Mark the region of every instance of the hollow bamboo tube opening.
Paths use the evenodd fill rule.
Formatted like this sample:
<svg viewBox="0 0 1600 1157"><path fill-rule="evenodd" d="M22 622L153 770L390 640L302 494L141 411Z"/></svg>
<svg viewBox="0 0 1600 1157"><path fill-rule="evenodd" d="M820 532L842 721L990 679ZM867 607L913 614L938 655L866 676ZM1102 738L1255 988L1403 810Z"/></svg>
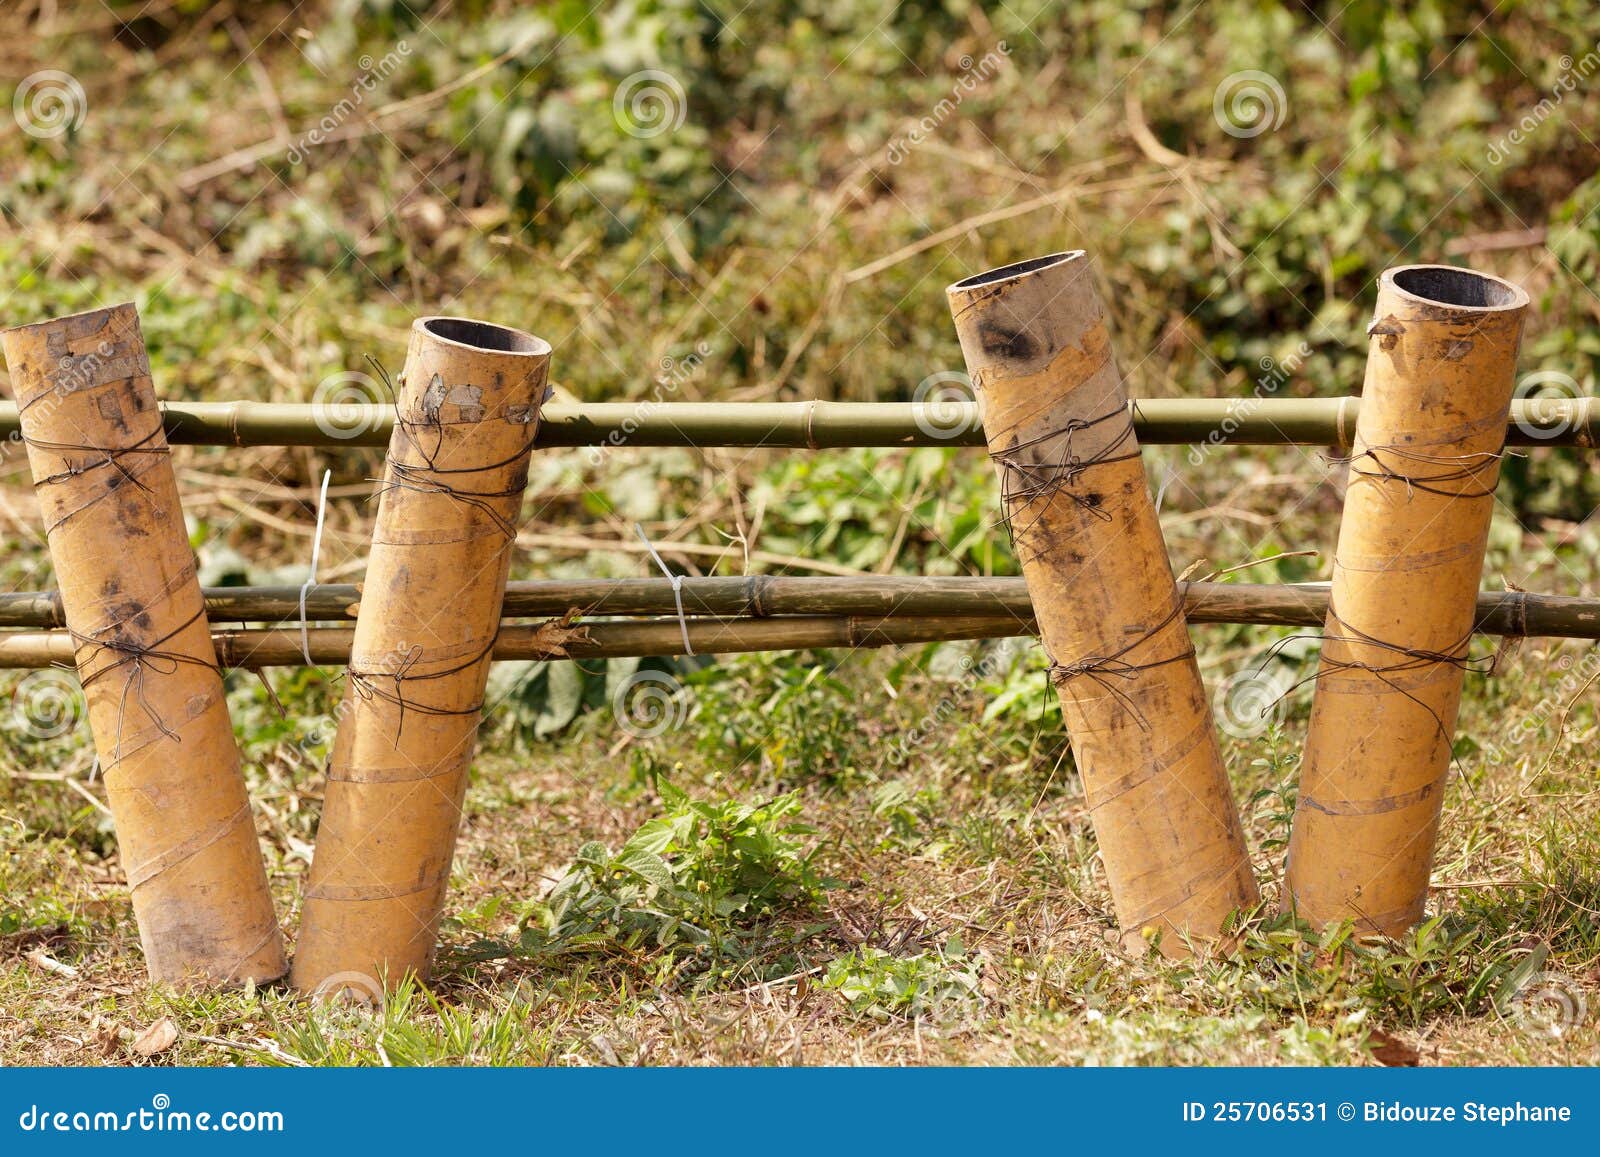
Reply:
<svg viewBox="0 0 1600 1157"><path fill-rule="evenodd" d="M149 974L154 981L228 983L273 980L285 972L283 949L250 807L135 306L125 304L4 331L0 336L14 388L75 664L78 670Z"/></svg>
<svg viewBox="0 0 1600 1157"><path fill-rule="evenodd" d="M1160 932L1163 952L1182 954L1188 941L1218 938L1230 914L1255 903L1258 895L1210 712L1140 455L1089 262L1079 251L1014 264L958 282L947 293L979 405L990 454L997 463L1006 515L1052 669L1125 943Z"/></svg>
<svg viewBox="0 0 1600 1157"><path fill-rule="evenodd" d="M485 322L434 316L413 324L353 643L293 969L293 982L304 991L374 993L380 982L428 972L448 881L471 756L501 613L502 601L551 352L541 338Z"/></svg>
<svg viewBox="0 0 1600 1157"><path fill-rule="evenodd" d="M1349 918L1360 931L1398 936L1423 916L1450 759L1528 295L1519 287L1487 275L1453 267L1417 266L1388 270L1380 279L1367 370L1333 572L1329 607L1286 869L1287 902L1306 920L1320 925Z"/></svg>

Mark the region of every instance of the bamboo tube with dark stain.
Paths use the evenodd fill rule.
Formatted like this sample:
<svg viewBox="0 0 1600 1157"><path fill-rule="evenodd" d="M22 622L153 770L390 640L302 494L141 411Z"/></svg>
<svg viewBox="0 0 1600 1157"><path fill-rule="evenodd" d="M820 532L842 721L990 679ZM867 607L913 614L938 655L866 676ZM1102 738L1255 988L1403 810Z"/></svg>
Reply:
<svg viewBox="0 0 1600 1157"><path fill-rule="evenodd" d="M294 984L303 990L371 992L380 979L394 985L407 973L427 976L441 916L522 499L549 367L550 346L530 334L472 320L427 317L413 324L353 646L293 969Z"/></svg>
<svg viewBox="0 0 1600 1157"><path fill-rule="evenodd" d="M8 330L1 335L60 592L72 658L78 670L149 975L157 982L270 982L285 972L283 948L218 668L136 310L126 304Z"/></svg>
<svg viewBox="0 0 1600 1157"><path fill-rule="evenodd" d="M1181 955L1190 942L1218 939L1232 913L1257 903L1257 890L1214 726L1129 414L1125 389L1112 353L1104 315L1086 255L1078 251L1007 266L960 282L947 290L960 341L980 406L990 454L997 462L1006 514L1056 683L1125 944L1159 933L1162 951Z"/></svg>
<svg viewBox="0 0 1600 1157"><path fill-rule="evenodd" d="M1506 429L1528 296L1520 287L1491 276L1453 267L1412 266L1388 270L1380 277L1364 392L1333 568L1331 596L1286 867L1287 901L1301 917L1319 926L1349 918L1361 932L1399 935L1421 919L1425 907Z"/></svg>

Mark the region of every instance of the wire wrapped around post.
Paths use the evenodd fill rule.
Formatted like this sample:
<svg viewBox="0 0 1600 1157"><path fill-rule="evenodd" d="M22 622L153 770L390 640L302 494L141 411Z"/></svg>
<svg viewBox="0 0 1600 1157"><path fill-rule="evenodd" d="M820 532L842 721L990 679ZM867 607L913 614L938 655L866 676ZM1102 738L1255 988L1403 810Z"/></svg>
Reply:
<svg viewBox="0 0 1600 1157"><path fill-rule="evenodd" d="M1257 903L1256 886L1183 611L1183 599L1173 577L1087 256L1075 251L1008 266L959 282L947 291L992 456L997 465L1009 527L1048 654L1126 945L1158 933L1164 953L1182 955L1191 941L1215 940L1233 913Z"/></svg>
<svg viewBox="0 0 1600 1157"><path fill-rule="evenodd" d="M1331 594L1286 869L1287 899L1301 917L1318 925L1350 919L1361 932L1398 935L1420 920L1424 911L1465 671L1474 665L1468 650L1501 460L1528 295L1516 285L1466 269L1412 265L1387 271L1380 278L1366 378L1334 564Z"/></svg>
<svg viewBox="0 0 1600 1157"><path fill-rule="evenodd" d="M125 304L8 330L1 335L64 612L149 974L157 982L264 983L284 974L286 963L179 497L136 309Z"/></svg>
<svg viewBox="0 0 1600 1157"><path fill-rule="evenodd" d="M530 334L477 321L439 317L417 320L412 330L357 622L293 971L296 987L326 994L348 989L370 994L381 980L396 984L408 973L427 976L447 887L466 786L550 359L550 345Z"/></svg>

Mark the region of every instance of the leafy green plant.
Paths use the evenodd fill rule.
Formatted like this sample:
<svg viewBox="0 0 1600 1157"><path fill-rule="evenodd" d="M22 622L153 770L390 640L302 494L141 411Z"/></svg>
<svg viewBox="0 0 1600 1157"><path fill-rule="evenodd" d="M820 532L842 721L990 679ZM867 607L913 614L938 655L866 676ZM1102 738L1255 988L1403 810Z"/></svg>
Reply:
<svg viewBox="0 0 1600 1157"><path fill-rule="evenodd" d="M607 660L522 660L497 664L491 673L486 698L499 726L510 729L520 740L531 741L548 740L571 731L587 713L605 717L607 708L615 706L620 689L638 672L653 671L669 674L697 664L695 659L618 658Z"/></svg>
<svg viewBox="0 0 1600 1157"><path fill-rule="evenodd" d="M992 468L982 459L955 449L923 448L908 451L848 450L821 456L792 455L778 460L761 473L751 499L772 511L762 537L767 549L832 561L859 570L938 574L1016 574L1017 566L997 510Z"/></svg>
<svg viewBox="0 0 1600 1157"><path fill-rule="evenodd" d="M1212 965L1214 981L1265 1007L1328 1015L1366 1008L1399 1023L1417 1024L1434 1015L1475 1015L1490 1007L1525 954L1511 939L1496 936L1480 922L1453 915L1431 917L1398 941L1357 936L1349 920L1318 932L1286 913L1247 923L1237 953Z"/></svg>
<svg viewBox="0 0 1600 1157"><path fill-rule="evenodd" d="M975 1012L981 1005L981 958L967 952L959 938L953 938L941 948L900 957L877 947L864 946L829 963L823 985L837 992L852 1010L877 1019L925 1017L937 1021Z"/></svg>
<svg viewBox="0 0 1600 1157"><path fill-rule="evenodd" d="M702 671L688 680L698 702L698 747L707 756L724 760L731 752L738 764L755 761L763 771L782 784L847 782L856 777L860 742L866 737L856 693L831 673L831 664L784 654L763 654Z"/></svg>
<svg viewBox="0 0 1600 1157"><path fill-rule="evenodd" d="M798 819L802 804L792 792L760 804L695 800L663 780L657 783L666 813L643 823L615 854L598 842L587 843L533 920L523 922L519 951L534 958L574 952L638 956L664 952L658 974L718 965L731 975L735 966L802 941L810 930L803 927L776 927L775 920L816 915L826 884L813 867L814 850L806 845L814 830Z"/></svg>
<svg viewBox="0 0 1600 1157"><path fill-rule="evenodd" d="M1265 782L1249 795L1248 806L1263 811L1267 824L1267 830L1258 843L1259 850L1266 852L1286 847L1298 796L1298 779L1296 773L1300 758L1292 742L1277 725L1272 725L1263 738L1266 748L1265 756L1250 759L1249 768L1265 777Z"/></svg>
<svg viewBox="0 0 1600 1157"><path fill-rule="evenodd" d="M931 833L940 820L942 793L935 787L916 788L905 779L896 779L881 785L873 794L873 812L885 825L879 846L882 850L912 853L936 858L944 846L944 841L934 841Z"/></svg>

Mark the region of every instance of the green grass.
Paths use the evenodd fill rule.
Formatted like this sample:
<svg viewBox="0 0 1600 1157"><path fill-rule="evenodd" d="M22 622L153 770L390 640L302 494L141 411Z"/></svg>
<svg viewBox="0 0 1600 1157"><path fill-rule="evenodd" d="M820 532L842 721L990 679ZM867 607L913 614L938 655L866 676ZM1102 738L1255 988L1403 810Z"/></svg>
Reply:
<svg viewBox="0 0 1600 1157"><path fill-rule="evenodd" d="M1540 106L1600 38L1589 4L1275 4L868 2L546 4L348 0L239 6L114 2L0 11L7 82L58 69L84 86L82 119L56 137L0 130L0 323L135 299L164 397L311 401L380 363L394 373L414 316L453 311L526 327L553 341L561 395L604 400L902 399L961 364L941 288L981 268L1063 247L1092 250L1130 389L1139 396L1250 396L1269 364L1293 364L1281 396L1344 394L1360 382L1374 278L1388 264L1450 258L1515 279L1535 296L1521 366L1594 393L1600 228L1594 78ZM1600 849L1591 648L1530 639L1490 678L1468 680L1428 923L1401 943L1373 945L1293 926L1273 913L1310 689L1292 691L1261 733L1223 739L1267 903L1242 917L1235 954L1180 963L1120 951L1086 806L1038 650L964 646L645 664L678 686L663 732L621 728L609 705L633 664L504 666L473 775L435 981L403 985L380 1006L308 1004L282 988L203 996L148 986L86 727L42 737L54 691L0 674L0 880L0 1062L257 1064L1018 1063L1590 1064L1600 1059ZM786 556L869 573L1014 574L988 463L971 451L653 451L627 447L536 456L514 577L647 574L636 521L680 569L734 575ZM176 453L193 540L207 581L299 582L322 470L335 471L320 578L359 581L370 523L371 451L190 449ZM1263 583L1325 577L1341 504L1335 472L1313 449L1147 449L1173 566L1215 569L1307 549L1238 574ZM282 718L252 677L228 686L273 887L291 935L319 814L336 671L273 671ZM1484 583L1579 594L1596 582L1595 471L1581 452L1536 450L1506 466ZM0 458L0 580L11 590L53 586L24 463ZM1255 668L1286 631L1209 625L1194 632L1209 687ZM1215 103L1229 77L1264 72L1282 89L1281 123L1254 136L1228 133ZM670 75L683 121L654 136L617 114L616 94L645 69ZM285 127L291 141L334 114L347 136L184 181ZM167 1016L182 1035L154 1059L133 1051L137 1033ZM1286 685L1309 673L1315 650L1297 642L1273 660ZM366 70L382 72L355 115L335 112ZM1538 122L1498 160L1490 152L1527 115Z"/></svg>

